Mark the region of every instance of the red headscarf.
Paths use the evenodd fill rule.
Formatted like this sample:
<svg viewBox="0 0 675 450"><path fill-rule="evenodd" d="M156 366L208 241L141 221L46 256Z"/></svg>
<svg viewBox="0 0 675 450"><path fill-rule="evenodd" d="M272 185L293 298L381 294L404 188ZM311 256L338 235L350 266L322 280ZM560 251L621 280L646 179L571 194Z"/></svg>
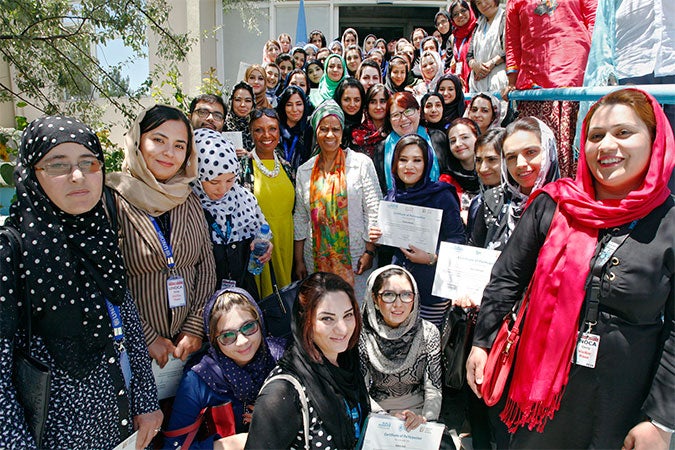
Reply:
<svg viewBox="0 0 675 450"><path fill-rule="evenodd" d="M452 10L455 5L468 9L470 17L468 22L462 27L457 27L452 19L452 33L455 39L453 50L456 62L461 62L462 66L461 77L465 85L468 85L468 78L471 71L467 64L466 60L470 45L472 34L476 25L477 20L473 11L469 4L465 0L461 0L452 4L449 11L452 16Z"/></svg>
<svg viewBox="0 0 675 450"><path fill-rule="evenodd" d="M672 130L658 102L650 95L642 91L637 91L645 95L652 107L656 118L656 132L647 173L641 186L622 199L610 200L595 200L594 177L587 166L584 149L586 140L585 131L589 117L585 118L581 138L581 148L576 181L568 178L551 183L531 195L529 202L544 191L555 200L558 206L545 241L540 251L530 286L530 299L506 407L500 416L511 432L525 425L540 432L558 409L571 366L571 360L576 341L578 322L585 295L585 282L590 270L589 262L595 250L599 230L619 226L644 217L666 200L670 194L668 182L675 165L675 143Z"/></svg>

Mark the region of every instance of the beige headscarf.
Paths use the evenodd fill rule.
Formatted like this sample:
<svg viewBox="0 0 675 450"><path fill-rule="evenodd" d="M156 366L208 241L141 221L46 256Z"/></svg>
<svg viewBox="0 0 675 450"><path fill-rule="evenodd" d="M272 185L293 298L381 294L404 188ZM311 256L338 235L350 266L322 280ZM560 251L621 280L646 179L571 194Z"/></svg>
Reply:
<svg viewBox="0 0 675 450"><path fill-rule="evenodd" d="M136 120L125 136L125 156L122 166L122 171L106 175L106 185L120 193L130 203L154 217L158 216L185 202L192 191L189 183L197 177L198 164L194 143L191 144L192 151L185 165L171 178L164 182L159 182L149 170L141 153L139 145L141 136L140 127L141 122L150 108L140 113ZM189 139L193 141L193 133L191 125L189 131ZM174 109L178 109L167 105L160 105Z"/></svg>

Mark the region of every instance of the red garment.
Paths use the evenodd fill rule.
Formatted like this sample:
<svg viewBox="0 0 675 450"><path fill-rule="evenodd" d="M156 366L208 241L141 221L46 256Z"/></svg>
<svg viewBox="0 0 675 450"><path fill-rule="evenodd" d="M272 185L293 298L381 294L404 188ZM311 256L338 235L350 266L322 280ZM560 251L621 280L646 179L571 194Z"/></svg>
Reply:
<svg viewBox="0 0 675 450"><path fill-rule="evenodd" d="M615 227L644 217L666 200L670 194L668 182L675 165L675 142L672 131L662 109L654 98L645 93L655 113L657 134L653 146L648 170L642 185L621 200L595 200L594 179L587 166L584 149L586 137L582 131L580 157L576 180L566 178L550 183L530 196L529 202L543 192L549 194L558 205L545 241L541 248L530 286L530 299L506 406L500 417L512 433L524 425L541 432L547 422L559 408L571 366L571 359L575 345L580 313L585 295L585 285L600 229Z"/></svg>
<svg viewBox="0 0 675 450"><path fill-rule="evenodd" d="M472 37L477 21L472 8L467 6L470 16L469 22L461 27L457 27L452 22L452 33L454 37L454 41L453 52L456 63L461 63L461 73L456 75L460 76L463 81L464 90L467 92L468 80L471 70L467 64L467 55L469 50Z"/></svg>
<svg viewBox="0 0 675 450"><path fill-rule="evenodd" d="M507 73L518 71L516 89L529 89L534 87L551 88L582 86L584 74L589 52L597 4L597 0L510 0L507 2L505 40Z"/></svg>

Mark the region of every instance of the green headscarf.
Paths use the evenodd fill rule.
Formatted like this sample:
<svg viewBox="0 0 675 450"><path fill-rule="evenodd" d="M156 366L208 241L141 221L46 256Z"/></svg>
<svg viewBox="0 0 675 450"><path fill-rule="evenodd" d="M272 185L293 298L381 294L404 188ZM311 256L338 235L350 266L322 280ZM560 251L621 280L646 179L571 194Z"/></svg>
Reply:
<svg viewBox="0 0 675 450"><path fill-rule="evenodd" d="M347 70L345 61L342 56L335 54L331 54L326 59L324 63L324 72L320 81L317 89L313 89L310 93L310 100L313 106L317 107L325 101L333 98L335 90L341 81L347 77ZM328 64L332 58L339 58L343 68L343 74L339 81L332 81L328 76Z"/></svg>
<svg viewBox="0 0 675 450"><path fill-rule="evenodd" d="M316 131L321 120L330 115L333 115L337 117L343 129L344 129L345 122L344 113L338 104L333 99L329 99L320 104L309 119L315 135L316 135Z"/></svg>

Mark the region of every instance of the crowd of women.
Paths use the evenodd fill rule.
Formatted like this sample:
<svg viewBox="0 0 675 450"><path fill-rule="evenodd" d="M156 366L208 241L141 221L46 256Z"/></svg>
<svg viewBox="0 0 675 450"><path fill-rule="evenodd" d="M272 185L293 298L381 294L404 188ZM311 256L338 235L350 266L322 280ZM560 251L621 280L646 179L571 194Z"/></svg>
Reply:
<svg viewBox="0 0 675 450"><path fill-rule="evenodd" d="M434 17L437 37L416 28L411 37L390 43L368 34L360 47L357 31L350 28L332 43L319 31L310 32L308 45L293 47L287 33L265 43L262 65L251 65L222 108L199 113L214 126L192 129L196 122L174 107L157 104L141 112L125 136L125 156L121 171L107 174L97 134L75 119L50 115L31 122L23 134L15 176L17 196L6 225L20 236L0 235L0 345L1 447L112 448L136 431L136 449L159 444L169 448L355 448L371 411L398 416L409 431L428 421L445 421L449 427L470 429L474 448L667 448L675 425L675 204L668 185L675 164L673 132L656 100L642 90L626 89L609 94L594 105L584 120L576 177L568 179L572 165L557 123L550 127L550 106L504 121L507 105L489 92L568 83L570 48L584 44L568 35L565 50L534 59L524 42L514 51L515 27L535 34L541 15L580 13L563 6L511 0L506 10L494 0L457 1ZM482 298L440 298L431 292L442 241L502 251ZM525 295L530 300L513 373L502 401L489 409L481 400L485 365L498 327ZM436 250L385 247L377 211L382 201L434 208L442 212ZM480 309L463 389L453 391L443 384L441 329L451 309ZM26 352L47 364L51 377L43 429L38 433L21 396L15 366ZM292 313L289 339L269 336L258 301L295 280L301 280ZM151 362L162 368L173 358L187 362L172 408L158 402ZM235 434L192 434L192 426L208 408L230 402ZM266 224L272 231L271 245L257 259L266 269L255 277L247 269L256 234ZM578 359L579 337L592 335L600 344L592 364ZM214 127L242 133L243 148L237 148ZM461 409L457 424L447 420L447 408Z"/></svg>

